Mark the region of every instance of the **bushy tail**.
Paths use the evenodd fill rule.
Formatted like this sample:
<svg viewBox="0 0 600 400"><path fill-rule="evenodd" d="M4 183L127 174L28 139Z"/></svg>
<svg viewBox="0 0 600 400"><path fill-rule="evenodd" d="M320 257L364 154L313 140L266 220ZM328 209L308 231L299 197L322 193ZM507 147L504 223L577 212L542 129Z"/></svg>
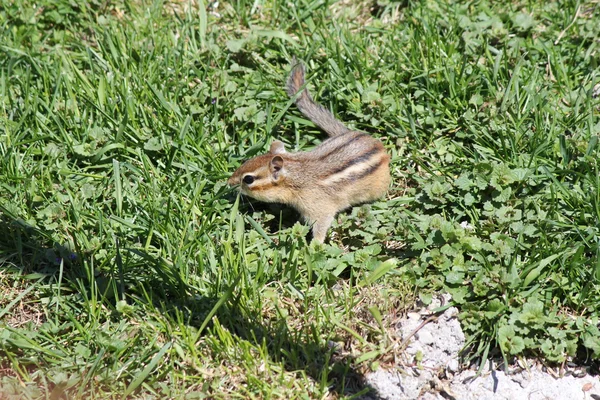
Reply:
<svg viewBox="0 0 600 400"><path fill-rule="evenodd" d="M295 96L301 88L303 90L296 100L296 104L300 111L314 123L326 132L330 137L341 135L350 131L343 123L335 118L332 113L319 104L315 103L307 89L303 88L305 81L305 73L303 64L294 58L292 61L292 70L287 82L287 92L290 97Z"/></svg>

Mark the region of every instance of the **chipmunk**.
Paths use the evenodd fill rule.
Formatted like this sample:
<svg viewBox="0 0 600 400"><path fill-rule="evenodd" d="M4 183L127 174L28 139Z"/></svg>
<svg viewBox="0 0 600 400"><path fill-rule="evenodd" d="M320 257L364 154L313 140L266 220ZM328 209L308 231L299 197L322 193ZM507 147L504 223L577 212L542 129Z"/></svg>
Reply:
<svg viewBox="0 0 600 400"><path fill-rule="evenodd" d="M268 153L248 160L239 167L228 180L229 186L237 186L241 193L261 201L283 203L296 209L306 221L312 224L313 239L323 243L327 232L338 212L353 205L373 201L383 196L386 192L390 183L389 162L390 158L380 141L362 132L350 130L330 112L314 101L305 86L305 73L304 66L293 59L291 73L287 82L287 92L290 97L298 95L295 102L300 111L314 123L328 134L328 138L311 151L292 153L286 151L282 142L277 140L272 143Z"/></svg>

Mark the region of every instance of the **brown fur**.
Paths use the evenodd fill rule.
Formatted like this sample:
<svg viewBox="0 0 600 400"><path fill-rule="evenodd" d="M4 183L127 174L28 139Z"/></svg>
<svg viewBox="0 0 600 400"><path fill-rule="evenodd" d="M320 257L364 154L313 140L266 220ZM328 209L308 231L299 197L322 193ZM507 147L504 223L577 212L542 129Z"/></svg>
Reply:
<svg viewBox="0 0 600 400"><path fill-rule="evenodd" d="M235 171L228 181L229 185L238 186L242 193L261 201L287 204L297 209L304 218L313 225L313 238L323 243L327 232L337 212L356 204L373 201L383 196L386 192L390 183L389 164L389 157L380 141L364 133L350 130L338 120L326 109L314 102L309 92L305 88L304 69L301 63L295 63L287 83L287 92L292 97L297 95L296 104L301 112L328 134L329 138L309 152L287 153L282 142L276 141L272 143L269 153L261 155L247 161Z"/></svg>

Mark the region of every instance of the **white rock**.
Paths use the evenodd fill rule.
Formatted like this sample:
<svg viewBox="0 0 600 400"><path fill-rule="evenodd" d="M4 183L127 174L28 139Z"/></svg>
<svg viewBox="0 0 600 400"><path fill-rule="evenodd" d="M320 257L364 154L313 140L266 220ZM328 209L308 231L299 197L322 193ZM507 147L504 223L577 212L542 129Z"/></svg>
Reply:
<svg viewBox="0 0 600 400"><path fill-rule="evenodd" d="M600 397L600 379L588 376L580 377L567 376L557 379L539 369L536 363L530 363L529 368L508 375L501 369L489 362L485 365L481 375L475 379L466 381L468 377L475 377L476 371L472 369L461 371L457 356L465 342L465 337L455 316L458 310L450 308L436 320L430 322L421 328L412 338L406 350L410 362L415 361L414 356L420 351L423 360L414 367L401 366L407 372L403 374L398 370L388 371L380 370L366 376L367 383L376 390L375 398L390 400L406 400L419 398L425 400L441 400L445 398L433 388L428 389L430 384L437 379L437 371L449 371L452 378L442 382L443 387L451 391L456 400L476 400L485 399L492 400L525 399L531 400L554 399L583 400L592 399L596 396ZM425 310L420 313L409 313L405 319L398 324L398 334L403 340L416 330L424 319L428 317L433 306ZM366 395L365 399L373 397Z"/></svg>

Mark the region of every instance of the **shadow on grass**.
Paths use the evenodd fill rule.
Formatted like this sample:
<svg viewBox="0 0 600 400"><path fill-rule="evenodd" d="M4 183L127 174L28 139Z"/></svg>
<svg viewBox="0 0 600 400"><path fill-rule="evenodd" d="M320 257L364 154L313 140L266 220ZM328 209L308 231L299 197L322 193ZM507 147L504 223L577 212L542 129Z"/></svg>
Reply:
<svg viewBox="0 0 600 400"><path fill-rule="evenodd" d="M261 316L244 309L238 304L236 298L222 306L215 315L221 326L226 328L241 340L247 341L258 347L266 346L270 359L275 362L282 363L285 369L291 372L302 371L313 379L318 387L320 383L325 383L330 395L339 396L354 396L366 399L380 399L377 391L366 383L363 375L353 367L353 359L338 355L333 347L319 341L317 333L308 338L288 326L286 320L279 320L269 326L261 324Z"/></svg>
<svg viewBox="0 0 600 400"><path fill-rule="evenodd" d="M290 372L301 371L312 378L317 386L326 387L333 396L349 396L367 399L379 399L377 391L366 383L363 375L353 367L354 360L338 354L335 348L319 339L319 332L297 332L284 320L277 320L266 326L259 310L251 310L243 305L235 283L218 298L198 296L195 289L186 284L171 266L151 255L135 249L119 248L118 240L113 272L103 274L98 271L91 277L86 269L86 258L92 255L83 255L62 245L53 243L49 235L19 219L10 217L6 210L0 210L0 272L17 272L22 275L34 274L45 283L56 284L60 273L63 284L74 290L81 287L82 280L91 286L90 278L95 280L96 287L104 286L104 295L101 299L110 309L114 310L116 301L126 293L136 292L135 285L143 285L145 291L154 292L153 300L174 312L185 308L194 315L189 324L203 330L204 336L217 318L219 324L241 340L248 341L254 346L267 348L269 359L281 364ZM111 282L112 289L100 282ZM143 260L129 265L130 260ZM0 355L7 350L0 348ZM57 390L50 385L49 390Z"/></svg>

